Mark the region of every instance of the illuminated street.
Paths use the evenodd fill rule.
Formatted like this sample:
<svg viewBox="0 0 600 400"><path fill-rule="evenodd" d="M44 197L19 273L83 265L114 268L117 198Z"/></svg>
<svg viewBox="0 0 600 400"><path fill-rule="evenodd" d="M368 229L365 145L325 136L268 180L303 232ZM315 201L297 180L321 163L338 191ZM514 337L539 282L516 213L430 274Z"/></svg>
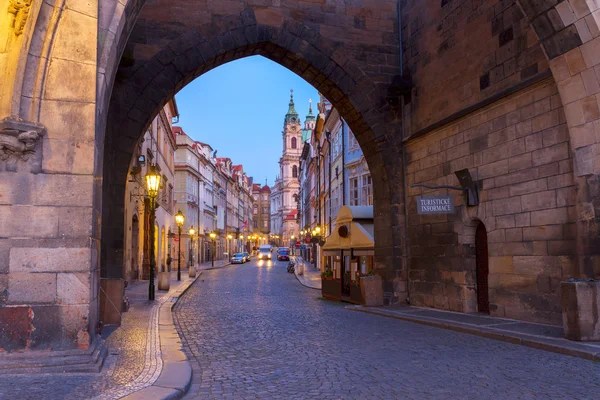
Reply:
<svg viewBox="0 0 600 400"><path fill-rule="evenodd" d="M571 398L591 399L600 396L600 365L593 362L474 336L346 310L343 304L320 299L320 292L300 285L294 276L285 271L286 262L263 263L254 261L246 264L205 272L175 307L175 321L193 365L192 387L185 399L202 398L338 399L459 398Z"/></svg>

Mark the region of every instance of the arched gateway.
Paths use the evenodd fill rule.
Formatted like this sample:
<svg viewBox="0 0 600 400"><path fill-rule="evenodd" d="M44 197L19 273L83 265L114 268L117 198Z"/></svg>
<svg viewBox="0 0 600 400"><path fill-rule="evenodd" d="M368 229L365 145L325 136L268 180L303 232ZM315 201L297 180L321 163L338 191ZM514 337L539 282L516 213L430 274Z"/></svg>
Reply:
<svg viewBox="0 0 600 400"><path fill-rule="evenodd" d="M456 196L457 213L484 221L488 229L491 314L554 323L560 314L556 282L572 276L599 276L597 223L600 163L597 128L600 112L595 96L600 90L595 68L600 62L600 30L591 13L597 11L592 1L401 1L401 14L396 1L306 2L294 7L276 2L268 6L240 0L195 2L179 0L57 0L35 1L0 15L0 65L4 66L0 94L0 325L13 327L0 332L0 350L88 348L99 318L99 289L123 278L123 207L126 176L134 146L161 106L187 83L208 70L240 57L261 54L302 76L329 99L354 132L371 170L374 188L376 265L398 301L410 296L410 303L460 311L473 309L474 237L457 215L417 216L411 184L455 185L454 171L468 168L481 189L479 206L467 207L460 196Z"/></svg>

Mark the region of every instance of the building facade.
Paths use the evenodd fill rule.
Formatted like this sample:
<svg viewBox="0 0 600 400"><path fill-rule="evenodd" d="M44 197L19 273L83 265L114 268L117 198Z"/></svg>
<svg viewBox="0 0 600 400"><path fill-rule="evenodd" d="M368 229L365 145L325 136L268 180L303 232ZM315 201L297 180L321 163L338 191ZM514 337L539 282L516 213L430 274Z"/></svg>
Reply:
<svg viewBox="0 0 600 400"><path fill-rule="evenodd" d="M125 280L130 281L149 278L150 260L149 256L150 246L153 245L157 272L163 272L168 270L167 259L172 253L172 242L169 235L176 230L173 217L174 213L175 165L174 161L176 145L175 137L172 130L172 120L179 115L176 103L173 98L161 110L149 126L136 148L126 183L125 214L124 273ZM150 224L149 201L146 195L144 177L150 165L154 165L161 175L161 184L160 191L156 200L157 206L155 214L154 243L150 243Z"/></svg>
<svg viewBox="0 0 600 400"><path fill-rule="evenodd" d="M307 117L302 137L303 143L300 166L300 214L298 219L303 243L301 253L316 266L322 267L320 246L336 227L337 214L342 206L373 206L372 181L368 165L353 133L347 123L325 98L321 96L318 106L319 113L316 119L312 115L312 107ZM316 234L317 239L311 240Z"/></svg>
<svg viewBox="0 0 600 400"><path fill-rule="evenodd" d="M293 246L300 233L298 217L300 184L300 157L302 153L302 139L305 130L314 128L315 118L312 112L312 102L309 108L309 113L306 118L304 128L302 128L301 119L296 111L292 91L287 114L285 115L282 133L282 156L280 160L280 171L271 192L271 232L278 237L280 245Z"/></svg>
<svg viewBox="0 0 600 400"><path fill-rule="evenodd" d="M233 165L229 158L215 158L216 153L210 145L194 140L180 128L176 127L178 147L176 161L177 185L176 196L178 209L185 215L185 224L182 228L182 264L189 265L216 260L226 259L229 254L242 251L247 248L244 237L251 235L253 198L249 190L251 179L244 173L242 165ZM195 231L194 237L190 236L189 231L193 227ZM216 240L210 239L210 233L216 233Z"/></svg>
<svg viewBox="0 0 600 400"><path fill-rule="evenodd" d="M253 195L254 201L252 215L253 213L253 227L255 231L264 236L273 235L277 235L271 231L271 188L267 185L261 186L258 184L253 184Z"/></svg>

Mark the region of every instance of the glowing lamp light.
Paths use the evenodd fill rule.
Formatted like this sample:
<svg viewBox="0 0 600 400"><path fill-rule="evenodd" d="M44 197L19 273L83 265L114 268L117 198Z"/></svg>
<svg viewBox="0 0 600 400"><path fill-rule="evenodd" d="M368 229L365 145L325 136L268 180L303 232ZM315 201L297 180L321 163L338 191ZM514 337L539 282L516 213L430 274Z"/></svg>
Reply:
<svg viewBox="0 0 600 400"><path fill-rule="evenodd" d="M320 226L316 226L315 231L317 234L320 234L321 230Z"/></svg>
<svg viewBox="0 0 600 400"><path fill-rule="evenodd" d="M177 226L181 227L184 224L185 218L181 211L179 209L176 215L175 214L175 219Z"/></svg>
<svg viewBox="0 0 600 400"><path fill-rule="evenodd" d="M190 226L189 232L190 236L194 236L196 232L193 226L191 228Z"/></svg>
<svg viewBox="0 0 600 400"><path fill-rule="evenodd" d="M217 233L211 232L209 235L209 237L213 240L215 240L217 235L215 234Z"/></svg>
<svg viewBox="0 0 600 400"><path fill-rule="evenodd" d="M229 234L228 233L227 238L231 240L233 238L231 234Z"/></svg>
<svg viewBox="0 0 600 400"><path fill-rule="evenodd" d="M146 183L149 196L153 198L157 196L159 191L160 187L161 176L157 172L154 166L151 165L148 170L147 174L145 176Z"/></svg>

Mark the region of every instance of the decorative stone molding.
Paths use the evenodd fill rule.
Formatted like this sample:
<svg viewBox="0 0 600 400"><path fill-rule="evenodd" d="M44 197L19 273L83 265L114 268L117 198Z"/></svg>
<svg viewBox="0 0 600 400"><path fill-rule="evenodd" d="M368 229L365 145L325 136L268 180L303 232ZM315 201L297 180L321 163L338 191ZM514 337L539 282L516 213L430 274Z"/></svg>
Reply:
<svg viewBox="0 0 600 400"><path fill-rule="evenodd" d="M41 125L33 123L9 118L6 118L0 121L0 161L12 166L7 168L7 170L16 170L16 165L17 161L28 162L32 156L37 160L31 171L36 173L41 167L41 139L45 132L45 128Z"/></svg>
<svg viewBox="0 0 600 400"><path fill-rule="evenodd" d="M13 15L12 26L14 34L17 36L21 35L23 33L31 8L32 0L9 0L8 13Z"/></svg>

